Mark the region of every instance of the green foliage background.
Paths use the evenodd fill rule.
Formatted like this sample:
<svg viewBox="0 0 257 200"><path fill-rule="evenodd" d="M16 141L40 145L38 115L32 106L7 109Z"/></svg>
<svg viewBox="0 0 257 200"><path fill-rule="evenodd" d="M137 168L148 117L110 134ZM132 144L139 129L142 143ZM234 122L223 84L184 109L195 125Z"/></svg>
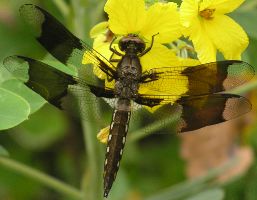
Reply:
<svg viewBox="0 0 257 200"><path fill-rule="evenodd" d="M25 3L33 3L41 6L54 15L80 38L91 44L88 33L92 26L105 18L103 8L105 1L101 0L36 0L32 1L0 0L0 64L1 68L0 75L0 100L9 104L0 104L0 127L1 131L0 138L0 154L5 156L9 153L10 158L42 171L63 181L75 188L81 189L85 199L97 200L102 198L102 171L104 151L104 145L98 143L95 136L101 127L95 122L90 125L81 123L78 119L72 118L48 104L44 100L21 84L11 78L2 66L2 60L7 56L17 54L39 59L52 60L29 33L19 17L18 8ZM254 200L257 196L257 163L256 161L249 171L244 175L224 185L212 184L213 178L222 173L223 168L218 169L209 174L194 181L187 181L185 175L185 164L180 157L180 139L174 134L166 134L158 135L154 134L127 144L121 168L109 199L117 200L126 199L168 200L175 199L202 200L200 199ZM54 189L31 176L25 176L10 167L6 167L0 159L0 199L7 200L18 200L41 199L55 200L60 199L64 200L77 199L74 195L68 195ZM246 31L250 38L250 44L242 59L257 67L257 5L256 0L246 0L243 6L231 15ZM243 139L257 154L257 122L248 131L248 137ZM256 90L256 81L240 89L244 92ZM103 114L106 122L110 121L111 112ZM52 62L62 69L62 65ZM135 129L139 128L141 124L137 124ZM94 130L91 135L89 130Z"/></svg>

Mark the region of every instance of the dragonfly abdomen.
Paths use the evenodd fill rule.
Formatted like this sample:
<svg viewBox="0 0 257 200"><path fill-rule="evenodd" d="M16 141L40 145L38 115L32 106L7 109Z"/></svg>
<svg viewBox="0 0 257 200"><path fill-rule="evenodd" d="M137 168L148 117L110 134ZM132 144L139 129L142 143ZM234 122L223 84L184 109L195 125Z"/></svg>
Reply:
<svg viewBox="0 0 257 200"><path fill-rule="evenodd" d="M119 99L117 103L117 106L113 113L112 124L111 122L110 128L110 132L108 138L104 167L104 196L107 197L109 192L116 177L117 172L119 168L121 157L122 159L123 150L126 141L126 137L128 130L130 118L131 111L130 110L130 100L128 99Z"/></svg>

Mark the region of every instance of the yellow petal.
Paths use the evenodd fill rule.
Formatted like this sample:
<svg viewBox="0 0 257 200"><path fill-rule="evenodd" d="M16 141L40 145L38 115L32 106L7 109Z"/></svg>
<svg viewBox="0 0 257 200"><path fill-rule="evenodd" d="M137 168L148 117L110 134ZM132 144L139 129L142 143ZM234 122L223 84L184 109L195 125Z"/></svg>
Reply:
<svg viewBox="0 0 257 200"><path fill-rule="evenodd" d="M97 134L97 138L101 143L105 143L106 145L108 137L109 136L110 126L108 126L104 128L100 130L101 131Z"/></svg>
<svg viewBox="0 0 257 200"><path fill-rule="evenodd" d="M162 79L154 81L151 85L152 87L151 86L150 88L148 84L141 84L139 89L139 93L141 94L154 95L173 95L173 96L172 100L168 103L174 104L176 100L180 98L180 95L185 94L188 90L188 78L183 75L179 72L174 71L173 73L174 77L176 74L176 78L170 79ZM169 67L184 66L194 66L199 64L200 62L197 60L193 59L189 59L177 58L175 63L174 61L172 65L168 65L165 67ZM154 112L162 106L162 105L158 106L155 106L152 108L145 106L146 109L150 112ZM166 90L166 88L172 88L172 90ZM177 81L179 80L179 84L177 84L178 82Z"/></svg>
<svg viewBox="0 0 257 200"><path fill-rule="evenodd" d="M179 95L185 94L188 90L188 78L180 73L174 70L173 74L174 78L170 79L163 79L157 80L149 84L141 84L139 89L139 93L141 94L156 95L172 95L174 96L173 100L169 103L174 103L179 97ZM174 65L170 66L172 70L172 67L183 66L195 66L200 64L200 61L195 59L183 58L178 58L178 63ZM179 79L179 85L178 83L177 85L178 81ZM168 88L170 89L165 89Z"/></svg>
<svg viewBox="0 0 257 200"><path fill-rule="evenodd" d="M146 13L144 0L108 0L106 4L104 9L107 14L108 14L109 18L109 27L113 33L120 35L125 35L129 33L138 33L145 23Z"/></svg>
<svg viewBox="0 0 257 200"><path fill-rule="evenodd" d="M94 40L93 45L93 49L94 49L107 58L109 58L110 54L111 54L109 50L108 51L109 45L110 44L105 42L106 38L105 34L99 34ZM89 52L85 52L83 57L82 64L90 64L90 56Z"/></svg>
<svg viewBox="0 0 257 200"><path fill-rule="evenodd" d="M190 28L184 27L180 30L182 30L182 33L184 37L189 37L190 35L190 31L191 33Z"/></svg>
<svg viewBox="0 0 257 200"><path fill-rule="evenodd" d="M182 25L186 27L189 27L193 22L193 21L197 19L198 15L198 1L196 0L184 0L181 5L180 8L180 20Z"/></svg>
<svg viewBox="0 0 257 200"><path fill-rule="evenodd" d="M109 61L112 55L114 53L109 50L110 42L105 42L106 37L102 35L100 35L94 39L93 48L102 55ZM110 88L114 88L115 83L114 80L110 82L108 81L106 73L103 72L98 66L94 66L93 71L94 69L94 73L97 77L101 79L105 79L105 86ZM119 58L116 54L111 58L115 59L119 59ZM117 66L117 62L113 63L112 61L112 63L115 67ZM117 45L113 45L117 48L116 49L118 48Z"/></svg>
<svg viewBox="0 0 257 200"><path fill-rule="evenodd" d="M159 105L152 107L144 106L142 107L146 108L147 111L151 113L153 113L163 106L164 105Z"/></svg>
<svg viewBox="0 0 257 200"><path fill-rule="evenodd" d="M202 24L203 22L198 21L200 20L195 20L191 27L190 28L190 39L192 40L195 50L197 53L198 59L199 59L201 63L213 62L216 61L216 49L214 45L209 36L208 36L206 31Z"/></svg>
<svg viewBox="0 0 257 200"><path fill-rule="evenodd" d="M99 36L101 34L105 34L107 31L107 29L109 25L107 21L103 21L105 22L101 22L94 26L90 31L90 36L91 38L95 38Z"/></svg>
<svg viewBox="0 0 257 200"><path fill-rule="evenodd" d="M143 70L144 71L149 70L152 68L165 67L176 66L180 64L178 59L173 51L169 49L165 46L155 42L151 50L146 54L142 57L140 59Z"/></svg>
<svg viewBox="0 0 257 200"><path fill-rule="evenodd" d="M95 50L102 55L108 60L110 60L112 53L109 49L110 44L109 42L105 42L106 38L105 34L100 34L94 39L93 48ZM101 70L100 69L96 64L93 69L96 76L101 79L107 79L106 73L105 73ZM90 62L92 54L91 56L90 52L86 51L83 56L82 64L95 64ZM116 68L117 63L112 63ZM119 57L115 56L112 58L116 59ZM115 45L116 47L117 49L117 45Z"/></svg>
<svg viewBox="0 0 257 200"><path fill-rule="evenodd" d="M109 47L108 43L104 43L103 41L105 38L106 37L102 34L97 37L96 37L94 41L93 48L102 55L109 59L111 55L111 52L109 51ZM92 60L91 57L92 56L90 52L86 51L83 56L82 63L82 64L86 65L87 64L95 64L90 62ZM97 65L95 66L94 67L94 72L100 79L104 79L106 78L106 74L99 69Z"/></svg>
<svg viewBox="0 0 257 200"><path fill-rule="evenodd" d="M155 3L154 5L150 6L148 10L147 11L147 16L145 26L141 28L140 34L149 40L150 40L152 36L158 33L160 33L155 37L155 41L156 41L160 43L167 43L175 40L181 36L181 27L179 19L179 14L177 10L177 4L175 3Z"/></svg>
<svg viewBox="0 0 257 200"><path fill-rule="evenodd" d="M206 31L209 36L218 50L221 51L226 59L240 59L241 57L242 52L245 50L249 43L249 40L246 34L240 25L237 24L234 20L227 16L223 15L216 15L214 19L212 20L205 20L204 23L205 28L206 26Z"/></svg>
<svg viewBox="0 0 257 200"><path fill-rule="evenodd" d="M245 0L203 0L200 6L200 11L201 11L208 8L211 9L215 9L215 12L222 14L229 13L233 11L241 5Z"/></svg>
<svg viewBox="0 0 257 200"><path fill-rule="evenodd" d="M113 79L110 83L106 78L105 82L105 86L108 88L110 88L114 89L115 85L115 81Z"/></svg>
<svg viewBox="0 0 257 200"><path fill-rule="evenodd" d="M195 66L201 64L199 60L195 59L187 58L180 58L179 60L181 64L181 66Z"/></svg>
<svg viewBox="0 0 257 200"><path fill-rule="evenodd" d="M110 59L112 53L109 49L109 43L106 43L102 42L102 44L100 40L101 38L99 37L95 39L94 42L93 48L97 51L107 59L109 60L109 57ZM101 70L100 70L98 66L94 66L94 72L98 77L98 78L102 79L106 79L107 78L106 73L105 73Z"/></svg>

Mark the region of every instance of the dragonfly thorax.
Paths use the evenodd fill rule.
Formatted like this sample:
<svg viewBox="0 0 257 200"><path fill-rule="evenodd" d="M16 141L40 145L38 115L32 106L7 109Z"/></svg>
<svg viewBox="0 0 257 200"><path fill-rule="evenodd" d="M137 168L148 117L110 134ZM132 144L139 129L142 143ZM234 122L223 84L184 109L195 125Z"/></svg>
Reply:
<svg viewBox="0 0 257 200"><path fill-rule="evenodd" d="M142 67L139 58L135 55L131 55L125 54L120 61L117 66L117 72L118 78L115 85L115 93L117 97L132 99L136 98L138 94L139 83L142 75Z"/></svg>

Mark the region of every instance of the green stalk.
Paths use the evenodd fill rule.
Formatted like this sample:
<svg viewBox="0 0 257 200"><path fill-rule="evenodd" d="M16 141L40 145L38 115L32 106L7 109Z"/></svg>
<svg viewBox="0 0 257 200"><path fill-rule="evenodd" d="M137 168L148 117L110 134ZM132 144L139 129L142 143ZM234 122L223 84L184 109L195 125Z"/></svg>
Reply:
<svg viewBox="0 0 257 200"><path fill-rule="evenodd" d="M88 13L86 8L82 5L81 4L80 0L72 0L71 2L72 10L72 14L73 20L71 21L73 26L72 25L74 33L76 33L76 36L82 39L85 39L87 33L90 25L89 26L90 20L89 22L88 17L89 13Z"/></svg>
<svg viewBox="0 0 257 200"><path fill-rule="evenodd" d="M84 141L86 149L88 161L88 165L86 169L82 178L82 188L83 192L87 195L87 199L91 200L100 199L101 199L102 195L103 195L102 188L102 172L103 168L102 163L103 152L101 151L102 149L99 143L96 138L96 132L97 134L95 122L82 121L83 129Z"/></svg>
<svg viewBox="0 0 257 200"><path fill-rule="evenodd" d="M222 174L238 163L238 157L233 157L230 161L226 163L222 166L214 169L210 171L207 175L191 180L186 181L184 182L168 188L159 193L145 199L146 200L164 200L162 199L169 200L173 200L184 199L188 196L207 188L211 187L216 186L216 184L214 180L221 174Z"/></svg>
<svg viewBox="0 0 257 200"><path fill-rule="evenodd" d="M103 152L102 145L98 142L96 137L97 133L100 129L98 121L96 118L97 114L98 105L94 106L91 105L86 102L83 102L83 97L78 101L81 102L81 110L86 112L87 120L82 120L83 135L88 164L82 176L82 182L81 189L85 195L84 194L84 199L93 200L102 199L103 195L102 189L103 187L102 183L103 163ZM89 1L84 0L71 0L73 18L72 22L74 31L79 38L84 39L86 38L86 33L88 33L91 26L90 15L94 9L90 7ZM93 97L87 96L87 102L91 98ZM91 103L95 101L94 99L91 99Z"/></svg>
<svg viewBox="0 0 257 200"><path fill-rule="evenodd" d="M64 17L68 17L70 11L69 7L65 1L63 0L53 0L53 4L54 2L55 4L60 11Z"/></svg>
<svg viewBox="0 0 257 200"><path fill-rule="evenodd" d="M67 196L71 197L75 199L82 200L82 192L81 192L77 189L50 176L30 167L18 162L6 157L0 157L0 164L8 169L12 170L19 174L29 177L34 180L50 188L55 190L60 193L61 193L65 196Z"/></svg>
<svg viewBox="0 0 257 200"><path fill-rule="evenodd" d="M180 114L175 114L165 119L160 120L149 125L140 129L135 131L128 136L128 142L135 142L149 135L154 132L159 130L165 126L171 125L175 123L176 123L180 116Z"/></svg>

